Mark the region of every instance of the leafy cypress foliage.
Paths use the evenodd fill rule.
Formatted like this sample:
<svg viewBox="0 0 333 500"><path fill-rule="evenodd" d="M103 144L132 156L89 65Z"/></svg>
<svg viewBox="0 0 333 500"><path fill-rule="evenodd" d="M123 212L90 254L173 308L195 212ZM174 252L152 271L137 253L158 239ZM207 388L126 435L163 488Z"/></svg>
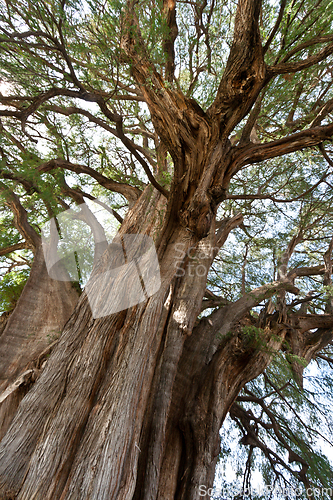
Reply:
<svg viewBox="0 0 333 500"><path fill-rule="evenodd" d="M277 291L268 297L266 291L233 327L229 337L236 337L241 349L266 350L266 334L279 324L289 325L280 352L272 352L272 362L263 374L248 383L231 408L228 426L222 433L221 459L226 465L225 485L230 462L242 477L244 489L251 487L251 477L257 469L264 483L285 488L308 487L333 488L332 444L333 438L332 415L332 245L333 223L332 132L325 132L332 123L333 1L285 0L278 2L264 0L258 26L267 75L258 94L227 132L228 150L240 155L249 147L249 155L224 181L225 199L216 201L217 227L241 213L242 219L216 256L208 275L206 295L198 322L271 282L289 280L299 293ZM237 2L222 0L176 2L176 22L162 1L106 1L8 0L0 4L0 194L1 200L0 219L1 311L12 311L27 279L36 251L17 214L27 218L29 229L40 238L42 225L60 212L97 198L104 200L120 224L149 183L167 197L187 175L177 176L177 164L171 139L165 139L152 96L167 95L179 104L179 116L184 116L183 103L197 113L196 117L210 116L225 75L233 48ZM299 331L309 340L303 352L295 350L293 333L299 328L298 315L310 322ZM226 442L231 431L240 439L240 448L231 449ZM220 131L230 118L221 107ZM178 142L180 125L169 124ZM79 287L84 285L89 276L80 276ZM188 145L181 144L182 155L185 159ZM239 104L243 97L229 97ZM315 323L320 315L327 323ZM161 212L161 226L167 212Z"/></svg>

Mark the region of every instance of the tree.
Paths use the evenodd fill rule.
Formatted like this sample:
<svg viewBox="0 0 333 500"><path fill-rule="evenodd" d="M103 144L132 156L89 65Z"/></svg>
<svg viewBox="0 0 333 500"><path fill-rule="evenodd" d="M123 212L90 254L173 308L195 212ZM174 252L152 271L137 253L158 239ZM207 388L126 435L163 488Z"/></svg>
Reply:
<svg viewBox="0 0 333 500"><path fill-rule="evenodd" d="M233 416L245 430L245 418L240 406L232 406L246 383L260 376L281 351L301 388L303 366L321 354L332 343L332 233L329 144L333 134L330 62L333 51L331 1L281 0L280 5L254 0L127 2L22 1L1 4L1 157L1 192L6 204L2 215L6 222L12 209L17 230L8 235L0 255L27 257L22 248L40 249L40 224L74 204L108 194L109 205L121 223L117 245L125 235L144 234L154 238L160 269L160 290L133 307L101 317L93 317L85 290L41 373L34 371L36 381L24 397L0 445L0 498L37 499L200 499L199 485L211 486L220 449L219 430L231 407ZM93 286L96 304L104 305L106 288L98 287L98 278L114 266L113 243L96 262L87 286ZM74 293L69 282L47 285L57 288L53 307L59 307L64 293ZM28 281L9 321L24 311L24 297L33 291ZM305 470L298 477L308 486L304 456L296 455ZM22 371L37 353L30 353L18 363ZM36 250L33 265L40 271L43 265Z"/></svg>

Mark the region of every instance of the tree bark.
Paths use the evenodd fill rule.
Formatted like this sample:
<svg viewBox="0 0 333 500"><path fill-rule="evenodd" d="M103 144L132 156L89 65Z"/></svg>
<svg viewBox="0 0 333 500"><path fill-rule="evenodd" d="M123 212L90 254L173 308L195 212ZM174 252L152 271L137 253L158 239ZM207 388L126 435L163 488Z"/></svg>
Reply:
<svg viewBox="0 0 333 500"><path fill-rule="evenodd" d="M40 244L35 250L35 255L30 275L14 310L9 317L0 339L0 395L19 375L28 369L37 368L36 363L40 354L60 335L62 329L72 313L75 305L78 300L78 294L70 282L53 281L49 276L45 264L42 248ZM14 415L20 401L31 385L30 382L20 386L16 392L8 396L0 405L0 438L4 435Z"/></svg>
<svg viewBox="0 0 333 500"><path fill-rule="evenodd" d="M219 447L219 429L230 406L245 383L262 371L269 362L276 346L270 343L270 333L267 341L271 349L262 353L256 345L244 346L235 329L231 339L227 334L248 309L262 300L263 289L242 299L230 307L219 310L208 320L203 320L194 328L195 319L200 312L206 285L207 272L216 253L216 242L223 243L231 229L243 219L237 216L234 221L223 224L225 234L216 231L214 222L206 237L199 240L188 228L168 221L167 226L161 227L161 214L165 209L165 197L149 186L124 221L120 234L138 232L151 234L157 241L162 285L157 293L144 302L125 311L101 318L92 318L87 295L83 293L41 375L22 401L15 417L0 446L0 498L67 500L72 499L123 499L192 498L199 498L199 484L211 486ZM108 269L111 249L103 254L94 271L95 275ZM263 292L272 294L281 284L277 283ZM222 344L215 339L219 331L224 337Z"/></svg>
<svg viewBox="0 0 333 500"><path fill-rule="evenodd" d="M239 0L235 17L235 30L227 64L214 101L206 112L179 90L166 85L147 55L135 9L136 2L128 1L123 10L121 50L147 105L162 148L171 155L174 169L173 182L169 193L156 181L142 157L138 159L151 183L142 194L118 184L113 189L126 195L131 202L131 208L122 224L119 236L138 233L149 235L155 240L160 266L161 286L154 295L130 308L104 317L93 317L89 304L89 288L94 292L94 301L102 305L113 297L106 287L99 286L99 277L115 267L113 245L109 246L97 263L88 284L39 378L22 400L14 419L0 444L0 499L37 500L195 500L200 498L200 486L212 487L219 448L219 430L229 409L245 383L263 371L283 342L287 329L278 319L267 324L259 340L246 338L239 324L252 307L281 290L295 291L289 278L261 287L216 311L196 324L205 292L207 273L217 252L236 222L227 221L216 231L217 206L225 199L230 179L242 166L316 145L332 135L333 125L317 127L265 144L232 145L228 137L250 110L262 90L275 73L266 67L260 37L259 21L262 1L258 0ZM116 126L118 136L131 153L132 146L123 132L122 117L113 112L102 97L84 92ZM60 167L91 175L104 186L109 180L85 167L58 160L42 165L42 171ZM117 278L119 286L126 284L129 294L134 284L124 270ZM173 19L173 1L169 7L168 27L175 29L169 42L173 43L177 31ZM169 45L169 80L173 71L173 47ZM26 117L30 111L9 111L9 116Z"/></svg>

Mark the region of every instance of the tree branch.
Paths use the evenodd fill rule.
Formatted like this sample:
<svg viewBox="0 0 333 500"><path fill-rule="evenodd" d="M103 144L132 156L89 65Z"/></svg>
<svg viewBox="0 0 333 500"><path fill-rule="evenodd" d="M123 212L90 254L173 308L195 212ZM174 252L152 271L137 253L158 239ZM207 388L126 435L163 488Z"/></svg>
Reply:
<svg viewBox="0 0 333 500"><path fill-rule="evenodd" d="M169 192L162 186L157 182L155 178L151 172L149 167L142 157L138 153L132 142L124 133L122 125L117 123L116 125L119 137L123 143L127 148L133 155L142 166L151 184L167 198L169 197Z"/></svg>
<svg viewBox="0 0 333 500"><path fill-rule="evenodd" d="M279 13L275 24L273 28L271 33L268 38L263 49L263 53L265 54L274 38L275 35L281 23L286 5L287 4L287 0L282 0L281 3Z"/></svg>
<svg viewBox="0 0 333 500"><path fill-rule="evenodd" d="M104 208L110 213L121 223L123 222L123 218L114 210L107 205L88 193L83 192L80 188L72 188L66 183L64 179L62 179L61 184L62 184L61 188L63 193L71 197L75 201L79 204L85 203L84 198L90 199Z"/></svg>
<svg viewBox="0 0 333 500"><path fill-rule="evenodd" d="M130 207L134 204L141 194L141 192L138 188L130 186L124 183L119 183L110 179L99 173L90 167L84 165L76 164L67 161L59 158L48 161L37 168L41 172L48 172L56 168L61 168L72 171L79 174L86 174L90 176L95 179L98 183L107 189L121 194L128 200Z"/></svg>
<svg viewBox="0 0 333 500"><path fill-rule="evenodd" d="M315 275L323 275L325 272L325 268L324 264L316 266L304 267L295 268L289 271L287 275L288 279L293 280L298 277L312 276Z"/></svg>
<svg viewBox="0 0 333 500"><path fill-rule="evenodd" d="M234 158L231 164L228 168L225 178L224 183L229 184L230 179L238 170L244 166L295 152L310 147L315 146L326 140L330 139L333 134L333 124L323 126L315 127L291 135L275 141L268 142L268 143L248 145L244 147L235 147Z"/></svg>
<svg viewBox="0 0 333 500"><path fill-rule="evenodd" d="M163 12L169 31L166 35L164 39L163 46L165 52L167 56L167 60L165 70L166 81L172 82L174 78L175 62L175 58L174 43L178 35L178 30L176 18L176 0L163 0Z"/></svg>
<svg viewBox="0 0 333 500"><path fill-rule="evenodd" d="M288 317L290 321L293 328L297 329L301 334L314 329L329 329L333 327L333 315L329 314L305 314L303 315L295 313L291 313Z"/></svg>
<svg viewBox="0 0 333 500"><path fill-rule="evenodd" d="M282 281L284 282L275 281L257 288L246 294L236 301L222 308L215 311L207 318L204 319L209 322L207 325L207 329L214 332L214 336L211 341L211 352L215 351L221 342L221 338L229 332L234 324L236 324L246 313L266 299L270 298L281 290L285 290L297 295L300 291L288 280Z"/></svg>
<svg viewBox="0 0 333 500"><path fill-rule="evenodd" d="M35 249L40 245L41 239L37 233L29 223L27 215L28 216L27 212L24 208L20 202L19 197L10 189L4 184L0 180L0 192L2 192L6 200L6 204L10 207L14 215L14 223L16 227L21 234L26 240L26 245Z"/></svg>
<svg viewBox="0 0 333 500"><path fill-rule="evenodd" d="M285 62L298 52L310 46L328 41L333 41L333 35L323 36L317 37L311 40L304 42L296 47L292 50L286 55L281 63L272 66L267 69L267 78L269 79L279 74L295 73L302 70L309 68L314 65L322 61L326 58L333 53L333 44L329 44L314 55L307 58L303 60L292 63Z"/></svg>
<svg viewBox="0 0 333 500"><path fill-rule="evenodd" d="M273 193L272 195L266 194L259 194L259 193L251 195L251 194L245 195L247 194L241 195L233 195L227 194L226 199L242 200L246 200L267 199L272 201L275 203L289 203L300 200L309 194L317 187L322 183L329 174L327 171L313 186L301 194L293 198L287 199L280 199L275 197Z"/></svg>
<svg viewBox="0 0 333 500"><path fill-rule="evenodd" d="M259 27L259 21L262 4L261 0L239 0L237 6L233 39L232 45L224 73L219 86L215 100L207 112L211 116L217 116L223 119L223 120L228 135L234 127L246 114L251 108L263 86L266 74L266 69L263 57Z"/></svg>
<svg viewBox="0 0 333 500"><path fill-rule="evenodd" d="M13 252L17 250L25 249L29 247L28 246L25 241L20 243L14 244L10 246L2 248L0 248L0 256L3 256Z"/></svg>
<svg viewBox="0 0 333 500"><path fill-rule="evenodd" d="M221 225L216 233L216 237L215 244L217 248L221 248L225 242L232 229L233 229L239 226L243 221L243 214L239 213L237 214L231 218L227 218L221 221ZM218 250L216 247L216 254L217 254Z"/></svg>
<svg viewBox="0 0 333 500"><path fill-rule="evenodd" d="M264 89L258 98L253 108L243 129L239 144L239 145L243 145L249 143L251 140L251 133L254 127L259 116L264 95Z"/></svg>
<svg viewBox="0 0 333 500"><path fill-rule="evenodd" d="M40 94L36 97L32 98L32 102L28 107L21 110L12 111L8 110L0 110L0 116L11 116L20 119L23 130L28 117L32 114L46 101L56 96L66 96L80 98L92 102L96 102L99 106L101 110L107 118L116 124L116 131L110 128L111 133L117 136L142 166L151 184L167 198L169 194L156 180L151 172L147 163L138 152L136 147L132 141L125 135L123 128L122 117L116 113L111 111L100 94L86 92L84 88L80 85L76 78L74 83L77 83L81 91L73 91L66 89L53 88L46 92ZM8 99L0 97L0 102L8 102ZM81 113L83 114L88 115L88 113ZM101 125L101 121L97 124ZM97 121L95 118L95 124Z"/></svg>
<svg viewBox="0 0 333 500"><path fill-rule="evenodd" d="M324 360L325 361L326 361L332 365L333 367L333 358L331 358L322 354L317 354L316 357L317 357Z"/></svg>
<svg viewBox="0 0 333 500"><path fill-rule="evenodd" d="M89 122L94 123L110 133L119 139L119 135L116 129L111 127L108 123L100 118L95 116L87 110L79 108L74 106L64 107L56 105L50 105L45 109L67 116L74 114L79 114L88 118ZM144 155L152 166L154 169L156 166L156 164L146 150L140 146L136 144L132 140L128 138L134 148ZM140 133L148 135L150 138L154 138L154 135L144 131L140 131ZM128 132L134 133L137 131L135 130Z"/></svg>

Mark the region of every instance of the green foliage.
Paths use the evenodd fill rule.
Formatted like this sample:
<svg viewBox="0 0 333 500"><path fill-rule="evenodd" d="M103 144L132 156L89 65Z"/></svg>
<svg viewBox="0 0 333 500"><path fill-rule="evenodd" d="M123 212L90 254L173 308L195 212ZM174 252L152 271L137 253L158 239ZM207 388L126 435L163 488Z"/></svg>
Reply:
<svg viewBox="0 0 333 500"><path fill-rule="evenodd" d="M2 312L9 311L13 310L17 302L29 276L29 269L21 269L17 270L13 270L7 274L1 279L0 284L0 311Z"/></svg>
<svg viewBox="0 0 333 500"><path fill-rule="evenodd" d="M285 355L287 360L290 364L292 363L296 363L300 365L301 366L306 367L308 363L307 362L304 358L301 357L294 354L289 353Z"/></svg>
<svg viewBox="0 0 333 500"><path fill-rule="evenodd" d="M168 188L170 187L172 180L172 174L168 172L164 171L163 173L162 171L161 177L160 184L165 187Z"/></svg>
<svg viewBox="0 0 333 500"><path fill-rule="evenodd" d="M133 3L142 39L133 25L128 29L125 11L126 2L119 0L94 1L20 0L14 3L2 2L0 6L1 39L0 78L2 97L19 96L6 107L15 112L26 110L50 89L58 91L50 98L45 100L21 123L12 115L2 117L0 140L0 179L9 190L1 193L0 222L0 249L22 242L22 237L13 222L13 215L8 206L9 191L17 194L31 226L38 235L45 222L62 211L82 201L82 194L103 199L123 217L129 206L123 195L109 190L97 180L102 176L107 180L127 184L142 191L148 183L147 176L138 160L119 140L119 131L91 96L102 97L107 110L122 116L123 130L157 176L161 153L167 167L157 180L166 188L172 186L174 167L170 154L160 150L161 144L144 98L144 93L133 77L135 66L122 49L127 27L136 52L153 65L163 79L167 57L163 45L172 37L162 12L163 1L142 0ZM322 265L333 231L332 172L317 149L311 148L242 168L232 177L226 198L217 211L220 220L241 212L245 222L232 232L210 269L207 287L228 301L234 302L255 288L278 279L286 249L292 238L302 231L303 237L290 258L288 269ZM175 42L175 80L163 83L165 92L182 91L187 98L194 98L205 112L213 102L230 54L237 2L224 0L212 2L185 1L177 2L178 37ZM263 375L246 386L258 398L267 401L278 421L287 442L309 462L312 482L329 485L330 464L324 452L315 445L322 425L327 424L327 440L332 439L328 408L332 393L328 369L323 368L316 378L318 385L315 391L310 384L302 394L292 380L291 362L306 366L304 360L290 352L290 345L286 341L265 374L281 393L274 391ZM323 61L295 74L284 74L271 79L263 91L254 129L256 143L275 141L306 129L332 99L332 54ZM319 52L327 43L307 44L312 39L332 32L332 0L287 0L281 22L265 55L266 65L299 61ZM27 262L32 256L21 253L1 257L0 309L7 311L14 307L28 276ZM332 285L323 285L322 274L294 280L302 299L311 289L315 298L307 303L309 314L326 313L328 300L333 294ZM259 28L264 46L274 28L282 2L264 0ZM267 347L263 328L253 325L240 327L239 336L245 347L264 351ZM55 168L42 172L37 168L56 158L92 169L95 177L69 169ZM250 467L260 471L265 482L271 484L275 477L272 467L261 454L254 452ZM261 427L259 436L287 461L285 448L275 438L271 430ZM247 115L232 132L230 139L236 149L247 121ZM243 473L246 456L237 449L238 457L233 456L233 464L240 478ZM286 293L287 316L297 312L301 306L298 300ZM250 312L254 324L269 304L263 293L261 303ZM91 230L78 224L71 226L73 239L88 234ZM258 406L242 401L242 405L260 417ZM144 83L148 90L153 90L153 70ZM89 277L88 271L75 285L79 291ZM231 445L224 445L223 457L236 453ZM225 343L236 335L231 331L220 339ZM273 311L277 312L277 297L269 303ZM331 123L332 115L328 112L321 123ZM294 484L298 484L294 475L282 472ZM166 210L159 213L161 227ZM15 39L13 33L30 34ZM93 266L91 251L89 272ZM184 155L188 152L182 144Z"/></svg>
<svg viewBox="0 0 333 500"><path fill-rule="evenodd" d="M247 325L242 327L241 328L241 336L244 341L244 348L253 347L259 349L266 347L266 342L264 338L264 330L253 325Z"/></svg>
<svg viewBox="0 0 333 500"><path fill-rule="evenodd" d="M332 370L323 365L318 371L312 364L307 368L304 379L304 391L300 389L291 377L288 360L284 357L278 355L263 375L248 383L240 395L238 404L244 408L253 418L252 422L258 438L266 447L266 452L256 448L234 444L230 447L222 446L223 453L220 459L224 461L218 469L218 485L231 488L237 485L239 490L243 485L243 477L248 465L249 453L251 453L251 468L249 482L246 487L251 487L254 493L260 487L262 492L267 485L275 485L276 490L288 489L295 492L298 487L301 491L300 498L306 498L304 485L300 487L298 472L301 466L296 462L290 462L287 446L308 464L307 474L311 487L328 488L332 487L332 476L333 456L331 407L333 403L332 396ZM241 439L245 432L240 422L229 418L226 425L222 430L221 439L230 443ZM275 493L272 498L278 500L286 497L282 494ZM323 492L321 498L330 499L329 493ZM253 494L252 498L259 499L259 494ZM239 477L231 471L239 471ZM294 492L290 498L296 497ZM247 399L247 403L241 399ZM279 434L275 433L278 428Z"/></svg>

